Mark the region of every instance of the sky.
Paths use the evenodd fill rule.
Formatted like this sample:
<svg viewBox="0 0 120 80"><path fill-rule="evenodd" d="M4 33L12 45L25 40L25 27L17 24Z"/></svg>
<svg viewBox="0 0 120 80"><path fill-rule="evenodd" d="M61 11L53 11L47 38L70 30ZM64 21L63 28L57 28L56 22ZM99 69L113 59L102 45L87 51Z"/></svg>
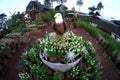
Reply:
<svg viewBox="0 0 120 80"><path fill-rule="evenodd" d="M89 12L88 7L97 6L97 4L101 1L104 6L104 7L105 8L101 9L101 13L100 13L103 18L106 19L111 20L109 19L113 18L117 20L120 20L120 1L118 0L83 0L83 4L80 8L80 11L83 12L87 13ZM0 0L0 14L3 13L7 14L7 17L11 16L12 14L16 12L17 13L18 11L23 12L25 11L26 7L31 0ZM69 7L70 10L72 7L75 7L76 11L79 11L79 8L76 4L76 0L67 0L67 3L64 4L68 7ZM37 0L40 2L43 4L43 0ZM56 3L53 4L56 5Z"/></svg>

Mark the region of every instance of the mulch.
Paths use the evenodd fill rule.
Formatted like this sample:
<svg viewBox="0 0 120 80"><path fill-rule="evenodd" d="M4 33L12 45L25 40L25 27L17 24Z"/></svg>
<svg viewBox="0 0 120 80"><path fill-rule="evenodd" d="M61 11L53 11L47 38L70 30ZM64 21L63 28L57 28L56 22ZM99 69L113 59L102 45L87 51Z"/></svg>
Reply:
<svg viewBox="0 0 120 80"><path fill-rule="evenodd" d="M6 65L0 73L0 80L19 80L19 78L18 73L19 73L18 69L18 65L19 61L21 58L22 53L25 51L26 47L30 47L31 45L29 44L39 38L43 38L47 31L48 32L52 32L53 30L51 26L50 25L49 23L48 25L44 27L37 29L39 28L35 28L23 35L22 39L21 37L21 42L22 42L19 46L14 54L12 54L12 57L8 60L6 61L8 61ZM82 36L84 40L89 41L91 41L96 50L96 55L98 58L100 62L101 68L101 76L102 76L101 80L120 80L120 76L117 71L116 69L109 58L106 54L105 52L100 45L98 41L91 37L91 35L83 29L79 27L74 28L69 29L67 29L72 31L78 36Z"/></svg>

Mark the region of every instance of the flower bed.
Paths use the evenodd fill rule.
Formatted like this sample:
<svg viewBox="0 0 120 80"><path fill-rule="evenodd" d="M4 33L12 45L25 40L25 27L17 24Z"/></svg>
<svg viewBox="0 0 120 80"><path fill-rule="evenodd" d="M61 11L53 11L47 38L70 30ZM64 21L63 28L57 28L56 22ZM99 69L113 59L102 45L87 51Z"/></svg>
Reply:
<svg viewBox="0 0 120 80"><path fill-rule="evenodd" d="M74 34L71 32L66 32L65 34L61 36L62 35L56 35L56 33L48 33L50 34L46 35L46 38L42 40L43 39L38 39L38 41L40 45L41 49L46 56L47 57L48 57L50 61L55 62L62 62L64 63L73 62L75 59L76 58L80 56L81 56L81 54L84 48L86 48L84 45L84 40L83 42L82 37L78 37ZM54 58L56 59L54 60L53 60ZM57 57L57 60L56 58ZM52 57L52 60L51 59Z"/></svg>
<svg viewBox="0 0 120 80"><path fill-rule="evenodd" d="M19 75L21 80L34 80L32 79L39 80L65 80L63 79L70 80L98 80L100 79L99 68L100 70L100 65L98 64L98 60L95 55L95 50L92 45L91 42L82 40L82 37L77 37L74 33L70 32L66 32L65 34L61 36L54 33L50 33L46 35L45 39L38 39L34 46L30 49L28 50L24 53L23 54L19 67L20 69L20 73ZM40 51L42 51L42 55L44 60L55 63L57 63L59 62L63 64L68 64L74 62L78 59L80 58L81 59L79 63L74 66L71 67L69 71L62 73L64 72L54 70L49 67L40 59L39 54Z"/></svg>

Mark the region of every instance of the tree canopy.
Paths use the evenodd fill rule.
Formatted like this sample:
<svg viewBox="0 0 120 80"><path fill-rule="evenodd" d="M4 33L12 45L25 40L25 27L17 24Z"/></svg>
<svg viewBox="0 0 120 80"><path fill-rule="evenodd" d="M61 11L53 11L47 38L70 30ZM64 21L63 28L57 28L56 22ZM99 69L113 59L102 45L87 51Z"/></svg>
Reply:
<svg viewBox="0 0 120 80"><path fill-rule="evenodd" d="M48 6L50 9L51 5L51 0L44 0L44 5Z"/></svg>
<svg viewBox="0 0 120 80"><path fill-rule="evenodd" d="M83 4L83 0L77 0L76 5L80 6L79 7L79 11L80 13L80 8Z"/></svg>
<svg viewBox="0 0 120 80"><path fill-rule="evenodd" d="M102 2L99 2L97 5L97 9L100 10L105 7L103 6Z"/></svg>
<svg viewBox="0 0 120 80"><path fill-rule="evenodd" d="M90 10L89 14L95 16L100 16L100 12L102 8L104 8L103 4L101 3L103 2L99 2L97 5L97 7L93 6L88 8Z"/></svg>

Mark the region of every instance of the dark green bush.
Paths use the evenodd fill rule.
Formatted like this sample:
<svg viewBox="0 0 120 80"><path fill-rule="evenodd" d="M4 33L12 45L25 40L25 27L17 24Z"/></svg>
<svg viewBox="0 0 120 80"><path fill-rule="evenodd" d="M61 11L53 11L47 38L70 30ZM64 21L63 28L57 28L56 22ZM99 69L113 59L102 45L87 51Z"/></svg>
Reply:
<svg viewBox="0 0 120 80"><path fill-rule="evenodd" d="M46 13L40 13L40 16L37 20L36 18L36 22L38 25L41 24L47 23L53 20L54 20L54 16L57 11L53 10L51 10Z"/></svg>
<svg viewBox="0 0 120 80"><path fill-rule="evenodd" d="M100 33L99 29L95 27L94 27L91 25L85 22L78 19L78 20L75 22L81 26L79 27L82 27L90 33L94 38L98 38L100 36L99 32Z"/></svg>

